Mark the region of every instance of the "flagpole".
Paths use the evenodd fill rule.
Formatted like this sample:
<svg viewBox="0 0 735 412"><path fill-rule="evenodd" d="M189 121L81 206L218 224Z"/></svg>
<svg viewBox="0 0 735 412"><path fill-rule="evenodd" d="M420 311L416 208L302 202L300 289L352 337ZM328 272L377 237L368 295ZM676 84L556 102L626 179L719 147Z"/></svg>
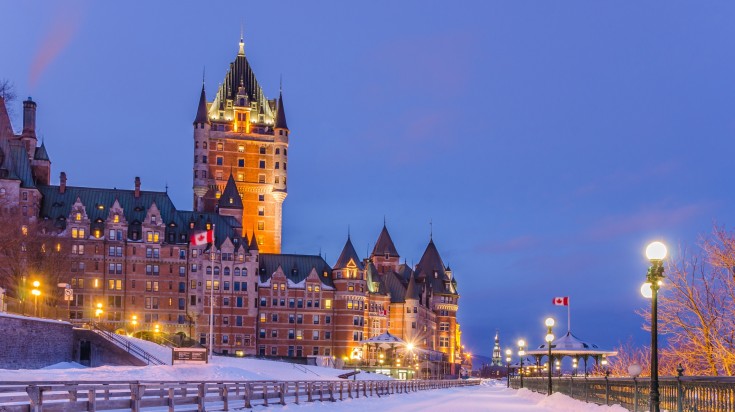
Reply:
<svg viewBox="0 0 735 412"><path fill-rule="evenodd" d="M210 307L209 330L209 360L212 361L214 342L214 334L213 330L214 320L214 312L213 314L214 306L214 267L215 257L214 253L215 243L214 233L215 226L213 223L212 228L212 243L210 249L211 274L210 293Z"/></svg>
<svg viewBox="0 0 735 412"><path fill-rule="evenodd" d="M570 313L570 298L567 298L568 317L568 333L572 332L571 331L571 323L570 318L571 320Z"/></svg>

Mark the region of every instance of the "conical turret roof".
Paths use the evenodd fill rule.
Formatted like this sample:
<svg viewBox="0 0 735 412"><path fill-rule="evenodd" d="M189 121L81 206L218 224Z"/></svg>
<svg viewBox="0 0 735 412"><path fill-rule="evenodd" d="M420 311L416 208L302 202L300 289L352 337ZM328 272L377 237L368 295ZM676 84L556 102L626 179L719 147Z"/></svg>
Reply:
<svg viewBox="0 0 735 412"><path fill-rule="evenodd" d="M234 179L231 173L224 190L224 191L220 197L218 204L220 209L222 208L233 209L243 209L243 205L241 197L239 193Z"/></svg>
<svg viewBox="0 0 735 412"><path fill-rule="evenodd" d="M251 251L259 251L259 248L257 242L256 234L254 232L250 240L249 249Z"/></svg>
<svg viewBox="0 0 735 412"><path fill-rule="evenodd" d="M406 291L405 298L406 300L411 299L419 300L419 289L417 285L416 284L415 279L413 273L412 273L409 279L409 280Z"/></svg>
<svg viewBox="0 0 735 412"><path fill-rule="evenodd" d="M349 236L346 243L337 261L334 266L335 269L341 269L346 268L351 259L352 261L353 259L355 266L361 270L364 268L362 263L356 252Z"/></svg>
<svg viewBox="0 0 735 412"><path fill-rule="evenodd" d="M416 268L416 272L421 277L427 276L434 277L434 272L437 272L437 279L444 279L445 275L445 267L437 249L432 239L431 239Z"/></svg>
<svg viewBox="0 0 735 412"><path fill-rule="evenodd" d="M45 147L45 143L43 141L41 145L41 146L36 148L34 155L34 159L37 160L41 160L50 161L47 151Z"/></svg>
<svg viewBox="0 0 735 412"><path fill-rule="evenodd" d="M205 88L203 83L200 96L199 105L198 103L197 113L193 124L203 123L210 124L207 111L207 106Z"/></svg>
<svg viewBox="0 0 735 412"><path fill-rule="evenodd" d="M282 93L280 93L278 100L278 106L276 114L275 128L288 129L283 101Z"/></svg>
<svg viewBox="0 0 735 412"><path fill-rule="evenodd" d="M376 242L373 252L372 251L373 256L382 256L387 254L391 257L400 257L385 224L384 225L381 232Z"/></svg>

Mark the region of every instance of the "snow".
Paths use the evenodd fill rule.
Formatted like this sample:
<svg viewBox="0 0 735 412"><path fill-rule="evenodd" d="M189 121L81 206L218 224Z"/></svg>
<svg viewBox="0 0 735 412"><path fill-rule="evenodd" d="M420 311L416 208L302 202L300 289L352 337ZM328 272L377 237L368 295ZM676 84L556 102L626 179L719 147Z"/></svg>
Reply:
<svg viewBox="0 0 735 412"><path fill-rule="evenodd" d="M128 342L149 353L149 354L170 365L172 360L172 349L169 347L157 344L157 343L125 335L118 335L116 337ZM119 346L119 343L114 342Z"/></svg>
<svg viewBox="0 0 735 412"><path fill-rule="evenodd" d="M315 410L327 411L374 412L377 408L382 412L400 412L448 410L463 411L524 412L628 412L620 406L599 406L572 399L565 395L557 393L549 397L523 389L519 390L508 389L496 381L486 381L478 386L422 391L406 394L393 394L380 399L370 398L349 399L339 402L325 402L303 403L299 405L289 404L279 410L303 412Z"/></svg>
<svg viewBox="0 0 735 412"><path fill-rule="evenodd" d="M410 393L399 393L381 397L364 397L334 402L305 402L283 406L273 405L269 408L275 411L295 412L324 411L374 412L377 408L382 412L400 412L446 410L471 411L520 412L627 412L620 405L601 406L572 399L560 393L547 396L524 389L519 390L509 389L501 381L487 380L476 386L422 391ZM72 362L58 364L39 370L0 370L0 381L91 381L152 380L183 381L278 380L341 380L336 376L347 371L313 366L296 365L289 363L246 358L215 357L212 363L205 365L195 365L191 364L136 367L119 367L107 366L95 368L85 368ZM391 379L382 375L362 373L357 375L358 379ZM165 409L153 408L157 411Z"/></svg>
<svg viewBox="0 0 735 412"><path fill-rule="evenodd" d="M280 380L342 380L337 376L351 371L346 370L304 365L297 365L290 363L248 358L235 358L215 356L210 364L151 365L142 367L128 366L104 366L93 368L79 368L80 364L64 363L53 365L47 369L33 370L0 370L0 382L5 381L110 381L133 380L191 381L198 380L205 381ZM363 372L355 376L357 380L384 380L392 378L379 374Z"/></svg>
<svg viewBox="0 0 735 412"><path fill-rule="evenodd" d="M13 318L17 319L30 320L41 322L53 323L58 324L64 324L69 325L69 322L58 320L42 318L35 317L27 315L12 314L5 312L0 312L0 317Z"/></svg>

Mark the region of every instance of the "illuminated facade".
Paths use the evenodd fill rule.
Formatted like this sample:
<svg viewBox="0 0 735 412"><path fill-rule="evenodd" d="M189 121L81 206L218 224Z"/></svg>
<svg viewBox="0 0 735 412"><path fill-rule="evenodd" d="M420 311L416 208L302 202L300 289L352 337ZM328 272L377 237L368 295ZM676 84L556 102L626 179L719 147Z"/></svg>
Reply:
<svg viewBox="0 0 735 412"><path fill-rule="evenodd" d="M287 174L289 131L287 124L282 94L276 99L267 99L245 55L244 42L241 38L237 56L230 65L223 82L219 86L212 102L207 101L203 85L194 124L193 209L200 212L215 212L228 178L231 174L242 200L241 221L243 230L253 234L261 251L268 253L281 253L282 207L287 194Z"/></svg>
<svg viewBox="0 0 735 412"><path fill-rule="evenodd" d="M450 365L443 373L452 373L461 360L457 284L450 269L444 265L432 238L415 268L402 262L385 224L369 257L360 258L349 238L333 267L320 256L281 254L281 207L286 195L286 169L289 130L287 126L282 96L274 100L266 99L244 55L244 43L240 41L240 51L211 103L202 89L194 123L193 211L177 210L166 192L141 190L141 180L135 177L133 190L68 186L66 173L61 172L58 186L49 182L51 162L44 145L38 146L35 136L36 104L30 100L24 102L23 132L14 134L4 103L0 101L0 195L6 202L0 211L17 215L22 223L37 223L44 234L64 238L69 265L57 273L47 273L44 284L52 285L42 295L49 304L63 304L57 282L69 283L74 291L67 318L76 323L98 321L109 328L128 333L159 330L171 336L184 335L208 346L210 307L214 310L214 350L220 353L291 357L326 356L374 367L378 354L362 341L388 332ZM200 246L188 244L192 231L215 229L214 243ZM0 285L22 299L24 291L2 284L8 280L0 277ZM94 310L102 303L102 313L98 319Z"/></svg>

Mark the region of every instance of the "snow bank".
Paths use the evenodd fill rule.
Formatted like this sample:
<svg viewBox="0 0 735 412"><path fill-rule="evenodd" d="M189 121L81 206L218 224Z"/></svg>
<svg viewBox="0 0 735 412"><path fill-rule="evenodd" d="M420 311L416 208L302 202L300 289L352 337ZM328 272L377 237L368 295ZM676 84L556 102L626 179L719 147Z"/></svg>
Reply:
<svg viewBox="0 0 735 412"><path fill-rule="evenodd" d="M59 324L69 324L69 322L58 320L42 318L35 317L9 313L5 312L0 312L0 317L12 318L19 319L24 319L42 322L54 323Z"/></svg>
<svg viewBox="0 0 735 412"><path fill-rule="evenodd" d="M85 366L75 362L61 362L59 363L47 366L41 369L45 370L68 369L82 369L86 368Z"/></svg>
<svg viewBox="0 0 735 412"><path fill-rule="evenodd" d="M301 365L295 365L291 363L245 358L216 357L207 365L187 364L135 367L131 366L105 366L94 368L79 368L79 364L67 363L53 365L54 369L26 370L0 370L0 381L110 381L133 380L190 381L228 380L232 381L255 380L342 380L337 376L350 371L338 369ZM356 376L356 380L387 380L392 379L384 375L362 372Z"/></svg>

